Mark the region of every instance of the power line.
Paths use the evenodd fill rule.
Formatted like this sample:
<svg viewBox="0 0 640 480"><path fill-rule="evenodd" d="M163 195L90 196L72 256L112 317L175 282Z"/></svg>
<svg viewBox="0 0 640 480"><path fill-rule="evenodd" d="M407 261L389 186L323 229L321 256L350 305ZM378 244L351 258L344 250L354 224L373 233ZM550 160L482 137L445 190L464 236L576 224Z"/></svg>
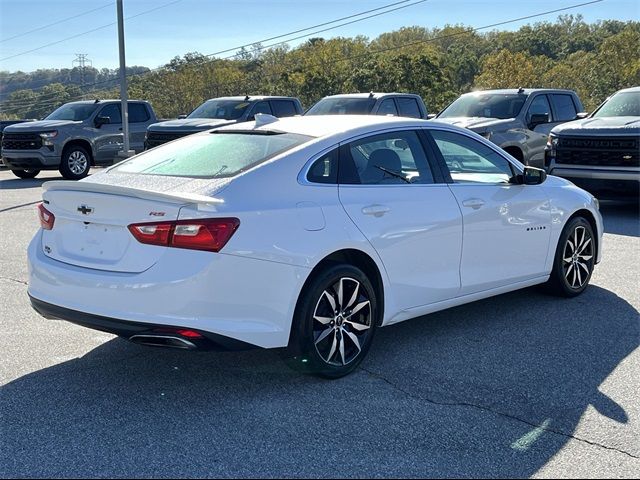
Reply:
<svg viewBox="0 0 640 480"><path fill-rule="evenodd" d="M44 48L62 43L68 40L76 38L117 24L117 22L113 22L71 36L25 51L0 59L0 62L40 50ZM131 16L125 19L128 20L141 16L180 2L184 0L175 0Z"/></svg>
<svg viewBox="0 0 640 480"><path fill-rule="evenodd" d="M382 15L402 8L406 8L429 0L402 0L379 7L343 17L337 19L290 32L265 39L212 53L204 56L210 57L231 51L235 51L255 44L289 36L298 33L345 20L364 15L413 1L412 3L376 14L322 30L274 44L267 47L263 47L262 49L284 43L318 33L324 31L365 20L372 17ZM116 80L109 79L103 81L77 86L83 89L94 86L112 83ZM127 76L129 78L141 75L144 75L164 69L165 65L143 72L131 74ZM236 57L238 53L224 58L225 59ZM14 106L13 102L9 101L4 103ZM55 96L58 94L54 93L49 96Z"/></svg>
<svg viewBox="0 0 640 480"><path fill-rule="evenodd" d="M593 0L591 1L529 15L469 29L453 33L407 43L391 47L380 49L349 57L345 57L331 60L335 63L353 60L389 51L397 50L408 47L424 43L428 43L443 39L464 35L475 32L535 18L565 11L601 2L604 0ZM226 82L213 85L211 87L221 87L235 84L237 82ZM323 66L322 62L305 66L308 68L316 66ZM28 106L38 105L39 102L26 105ZM272 48L275 44L264 48ZM14 107L13 110L24 107ZM76 99L82 97L75 97ZM149 73L153 71L143 73Z"/></svg>
<svg viewBox="0 0 640 480"><path fill-rule="evenodd" d="M33 29L4 39L0 39L0 43L12 40L16 38L30 34L65 22L72 19L78 18L113 5L113 2L110 2L99 7L81 13L70 17L68 17L52 23L38 27Z"/></svg>

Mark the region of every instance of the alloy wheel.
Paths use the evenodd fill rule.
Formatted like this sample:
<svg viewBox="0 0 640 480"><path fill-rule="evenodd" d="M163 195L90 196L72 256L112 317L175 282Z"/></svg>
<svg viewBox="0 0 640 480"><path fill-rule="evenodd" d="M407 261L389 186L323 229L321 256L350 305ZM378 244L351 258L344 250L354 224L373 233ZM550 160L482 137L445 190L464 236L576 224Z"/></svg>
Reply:
<svg viewBox="0 0 640 480"><path fill-rule="evenodd" d="M584 226L578 225L569 236L566 241L563 253L563 271L565 280L572 289L580 289L588 282L593 266L594 248L593 250L594 243L590 233Z"/></svg>
<svg viewBox="0 0 640 480"><path fill-rule="evenodd" d="M315 348L321 359L329 365L340 366L348 365L358 357L371 334L371 305L370 294L359 281L349 277L342 277L322 292L315 306L313 317L313 332Z"/></svg>
<svg viewBox="0 0 640 480"><path fill-rule="evenodd" d="M88 160L85 154L81 151L75 150L70 154L68 158L68 162L69 168L72 173L76 175L81 175L86 171L88 164Z"/></svg>

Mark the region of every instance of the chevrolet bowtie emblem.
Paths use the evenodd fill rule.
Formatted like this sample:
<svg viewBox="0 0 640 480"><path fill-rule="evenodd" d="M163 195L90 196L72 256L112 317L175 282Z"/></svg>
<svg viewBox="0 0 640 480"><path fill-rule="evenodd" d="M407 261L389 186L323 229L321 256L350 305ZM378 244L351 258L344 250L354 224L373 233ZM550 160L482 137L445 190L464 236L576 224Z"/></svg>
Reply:
<svg viewBox="0 0 640 480"><path fill-rule="evenodd" d="M79 212L80 212L85 215L88 214L92 213L94 210L94 209L95 208L84 205L82 205L77 208L78 213Z"/></svg>

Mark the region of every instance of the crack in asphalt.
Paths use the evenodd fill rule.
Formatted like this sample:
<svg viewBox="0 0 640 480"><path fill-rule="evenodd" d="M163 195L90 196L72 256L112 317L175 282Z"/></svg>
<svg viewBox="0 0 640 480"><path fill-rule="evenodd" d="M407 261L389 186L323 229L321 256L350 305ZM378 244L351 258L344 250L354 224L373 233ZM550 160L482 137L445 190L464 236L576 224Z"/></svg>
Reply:
<svg viewBox="0 0 640 480"><path fill-rule="evenodd" d="M634 459L639 459L640 457L623 450L605 445L558 430L539 425L522 418L506 413L492 409L488 407L465 402L441 402L424 397L408 391L384 377L385 376L367 369L360 366L361 369L372 377L384 382L396 390L415 400L426 401L432 404L440 406L463 407L468 407L492 413L496 415L520 422L533 427L541 429L547 432L559 435L594 446L624 454Z"/></svg>
<svg viewBox="0 0 640 480"><path fill-rule="evenodd" d="M0 276L0 279L6 280L21 284L28 286L28 282L16 279L10 277Z"/></svg>

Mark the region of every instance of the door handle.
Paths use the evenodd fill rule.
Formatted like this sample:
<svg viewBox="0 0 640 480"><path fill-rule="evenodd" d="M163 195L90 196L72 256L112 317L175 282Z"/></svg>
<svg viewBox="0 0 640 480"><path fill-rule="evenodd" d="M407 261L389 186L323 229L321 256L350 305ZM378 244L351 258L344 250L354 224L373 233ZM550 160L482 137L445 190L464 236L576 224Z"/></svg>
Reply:
<svg viewBox="0 0 640 480"><path fill-rule="evenodd" d="M477 198L471 198L473 199L468 199L462 202L462 205L466 207L471 207L469 208L477 209L481 208L485 203L485 201L481 199Z"/></svg>
<svg viewBox="0 0 640 480"><path fill-rule="evenodd" d="M370 205L362 208L362 213L366 215L372 215L375 217L380 217L392 210L388 206L381 205L375 204L377 205Z"/></svg>

